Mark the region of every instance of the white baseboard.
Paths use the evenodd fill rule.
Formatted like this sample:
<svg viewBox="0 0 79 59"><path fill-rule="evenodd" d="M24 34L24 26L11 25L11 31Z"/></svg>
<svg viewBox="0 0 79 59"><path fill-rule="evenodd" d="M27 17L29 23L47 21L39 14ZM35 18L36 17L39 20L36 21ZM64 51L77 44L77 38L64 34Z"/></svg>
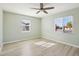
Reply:
<svg viewBox="0 0 79 59"><path fill-rule="evenodd" d="M39 36L38 38L34 38L28 39L17 40L8 42L3 42L3 45L6 44L18 42L23 41L35 39L41 38Z"/></svg>
<svg viewBox="0 0 79 59"><path fill-rule="evenodd" d="M60 43L65 44L71 46L78 48L79 48L79 46L77 45L65 42L54 39L53 38L51 39L44 37L43 38L45 39L54 41Z"/></svg>
<svg viewBox="0 0 79 59"><path fill-rule="evenodd" d="M16 42L23 41L26 39L22 39L24 40L19 40L7 42L3 42L3 44L7 44Z"/></svg>
<svg viewBox="0 0 79 59"><path fill-rule="evenodd" d="M52 39L44 37L41 37L45 39L54 41L60 43L65 44L71 46L78 48L79 48L79 46L74 44L68 43L63 41L55 40L57 39ZM14 43L14 42L25 41L27 39L22 39L24 40L19 40L7 42L3 42L3 44ZM34 39L39 39L37 38L31 38ZM39 38L40 38L40 37L39 36ZM30 38L30 40L31 40L31 39Z"/></svg>

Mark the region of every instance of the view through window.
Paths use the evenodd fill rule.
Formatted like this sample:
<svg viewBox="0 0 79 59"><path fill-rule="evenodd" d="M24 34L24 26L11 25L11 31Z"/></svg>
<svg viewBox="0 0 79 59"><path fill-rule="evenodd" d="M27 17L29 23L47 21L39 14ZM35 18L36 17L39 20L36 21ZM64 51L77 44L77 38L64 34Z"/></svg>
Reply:
<svg viewBox="0 0 79 59"><path fill-rule="evenodd" d="M30 30L31 25L31 21L29 20L22 20L21 24L22 22L22 31L27 32L31 31Z"/></svg>
<svg viewBox="0 0 79 59"><path fill-rule="evenodd" d="M64 17L55 19L55 31L59 31L68 32L72 32L72 28L73 18L72 16L66 16L68 17Z"/></svg>

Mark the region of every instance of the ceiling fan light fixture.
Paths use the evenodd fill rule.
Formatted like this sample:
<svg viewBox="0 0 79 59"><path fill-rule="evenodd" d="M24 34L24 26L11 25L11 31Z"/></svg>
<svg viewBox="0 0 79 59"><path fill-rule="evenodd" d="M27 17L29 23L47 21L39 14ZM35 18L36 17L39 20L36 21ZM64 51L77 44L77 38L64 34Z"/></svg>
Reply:
<svg viewBox="0 0 79 59"><path fill-rule="evenodd" d="M48 7L44 8L44 4L42 3L40 3L40 8L31 8L39 11L36 12L37 15L40 11L42 11L46 14L48 14L48 12L46 10L54 9L56 7Z"/></svg>

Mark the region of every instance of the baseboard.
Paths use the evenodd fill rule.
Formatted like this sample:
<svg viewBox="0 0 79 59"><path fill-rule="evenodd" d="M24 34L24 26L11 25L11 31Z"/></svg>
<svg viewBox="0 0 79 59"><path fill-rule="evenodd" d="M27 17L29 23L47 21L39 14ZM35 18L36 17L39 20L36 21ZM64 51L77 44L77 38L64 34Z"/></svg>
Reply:
<svg viewBox="0 0 79 59"><path fill-rule="evenodd" d="M42 37L45 39L54 41L60 43L65 44L71 46L78 48L79 48L79 46L77 45L65 42L54 39L50 39L45 37Z"/></svg>
<svg viewBox="0 0 79 59"><path fill-rule="evenodd" d="M65 42L54 39L50 39L45 37L42 37L43 38L45 39L54 41L60 43L65 44L71 46L78 48L79 48L79 46L77 45ZM22 41L26 41L26 39L22 39L24 40L19 40L7 42L3 42L3 44L7 44L17 42ZM37 39L42 38L40 37L38 38L32 38L33 41L33 39ZM28 40L29 40L29 39L28 38ZM30 40L31 40L31 39L30 38Z"/></svg>
<svg viewBox="0 0 79 59"><path fill-rule="evenodd" d="M22 41L31 40L35 39L39 39L41 37L36 38L26 39L25 39L13 41L7 42L3 42L3 45L13 43Z"/></svg>
<svg viewBox="0 0 79 59"><path fill-rule="evenodd" d="M3 42L3 45L6 44L17 42L26 40L24 39L20 40L19 40L7 42Z"/></svg>

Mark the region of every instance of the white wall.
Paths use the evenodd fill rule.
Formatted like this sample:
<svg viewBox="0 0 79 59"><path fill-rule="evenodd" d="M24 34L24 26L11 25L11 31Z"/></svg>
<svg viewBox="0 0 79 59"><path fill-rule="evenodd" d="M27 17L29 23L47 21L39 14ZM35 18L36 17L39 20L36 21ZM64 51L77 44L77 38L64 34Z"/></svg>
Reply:
<svg viewBox="0 0 79 59"><path fill-rule="evenodd" d="M1 7L0 10L0 52L1 50L3 37L3 13Z"/></svg>
<svg viewBox="0 0 79 59"><path fill-rule="evenodd" d="M5 24L3 26L4 30L4 34L3 32L4 37L3 42L9 42L21 40L25 40L30 39L37 38L41 37L41 27L42 29L42 37L48 39L52 40L59 41L71 44L72 45L78 46L79 48L79 8L74 9L63 12L60 12L60 13L44 17L43 19L42 17L42 24L40 19L27 16L16 14L8 12L4 12L3 14L4 18L3 21L4 19L3 23ZM73 26L73 32L71 33L55 32L54 25L54 19L57 18L64 17L65 16L73 16L74 17ZM22 19L31 20L32 24L32 28L31 26L32 29L30 33L23 33L21 30L20 23Z"/></svg>
<svg viewBox="0 0 79 59"><path fill-rule="evenodd" d="M17 14L8 12L4 12L3 14L4 18L4 22L3 20L4 24L4 37L3 41L4 43L17 41L22 40L32 39L41 37L41 28L40 30L41 24L41 20L40 19L27 16ZM29 32L24 32L26 33L22 32L21 25L21 21L25 19L26 20L31 20L31 31Z"/></svg>
<svg viewBox="0 0 79 59"><path fill-rule="evenodd" d="M44 17L43 19L42 17L42 37L47 39L54 40L60 42L62 42L67 43L72 45L77 46L79 47L79 8L75 8L77 9L68 10L68 11L61 12L57 14L52 15ZM74 17L73 22L73 32L71 33L55 32L54 25L54 19L62 17L66 17L64 16L73 16Z"/></svg>

